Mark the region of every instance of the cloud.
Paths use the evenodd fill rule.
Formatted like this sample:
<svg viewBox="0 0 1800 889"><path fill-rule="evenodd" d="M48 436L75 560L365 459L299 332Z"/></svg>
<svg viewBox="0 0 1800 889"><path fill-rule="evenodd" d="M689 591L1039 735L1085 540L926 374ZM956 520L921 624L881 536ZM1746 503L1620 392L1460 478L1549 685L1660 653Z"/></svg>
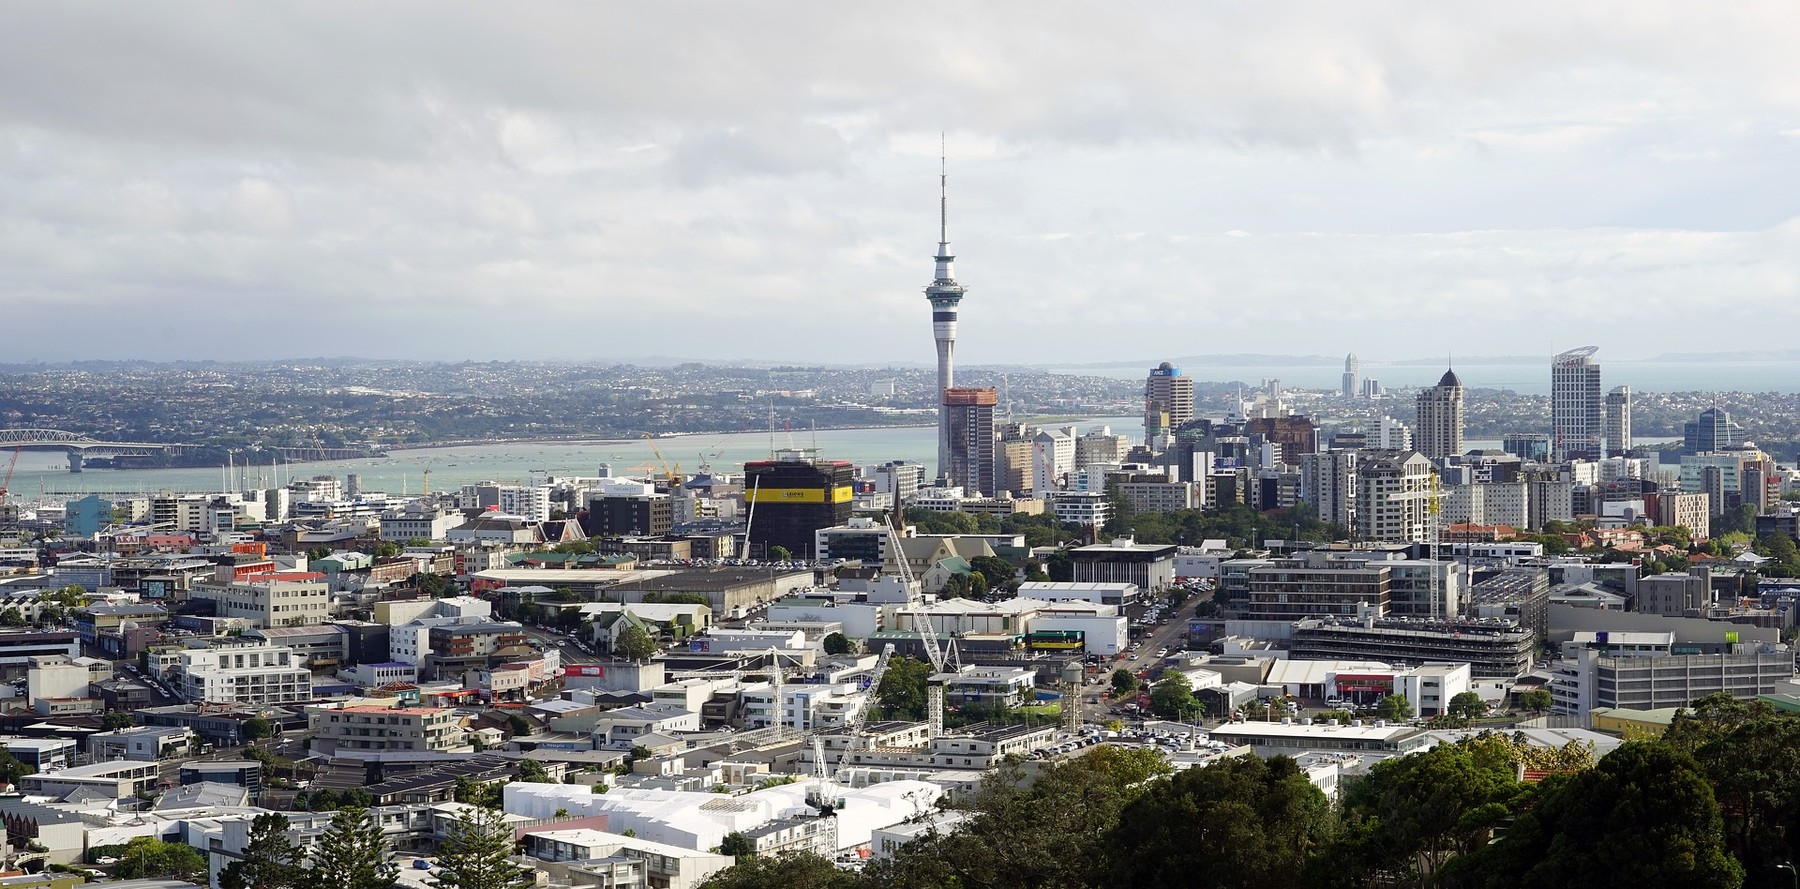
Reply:
<svg viewBox="0 0 1800 889"><path fill-rule="evenodd" d="M281 3L225 8L176 2L144 8L44 4L11 11L0 43L0 317L27 357L66 358L68 308L84 310L84 346L108 355L266 357L285 348L265 335L273 311L363 318L294 340L293 353L315 352L321 334L341 353L443 357L603 357L645 350L705 357L786 357L803 346L817 360L930 359L922 294L937 234L939 134L950 153L950 232L968 285L959 355L975 362L1245 349L1410 355L1435 338L1479 336L1495 350L1541 350L1545 325L1573 325L1617 355L1668 351L1667 337L1735 339L1751 316L1789 320L1795 310L1800 88L1787 73L1800 15L1790 4L1530 3L1506 7L1394 4L942 3L830 8L721 3L480 5ZM652 350L610 332L648 321L684 331ZM203 323L216 337L150 336ZM515 336L469 337L502 324Z"/></svg>

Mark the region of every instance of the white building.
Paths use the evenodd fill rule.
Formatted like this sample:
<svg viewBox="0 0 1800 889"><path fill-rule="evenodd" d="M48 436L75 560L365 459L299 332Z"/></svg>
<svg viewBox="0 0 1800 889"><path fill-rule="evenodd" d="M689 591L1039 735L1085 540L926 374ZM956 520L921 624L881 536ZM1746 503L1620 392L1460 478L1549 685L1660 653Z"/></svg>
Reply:
<svg viewBox="0 0 1800 889"><path fill-rule="evenodd" d="M1072 429L1041 430L1033 437L1032 464L1035 497L1042 498L1063 488L1068 477L1075 469L1075 438Z"/></svg>
<svg viewBox="0 0 1800 889"><path fill-rule="evenodd" d="M214 601L217 617L241 618L258 628L308 626L321 623L329 617L329 585L317 574L297 573L255 575L240 581L224 583L210 581L193 583L190 598Z"/></svg>
<svg viewBox="0 0 1800 889"><path fill-rule="evenodd" d="M239 644L178 652L172 681L183 698L200 703L234 703L258 705L306 703L312 699L311 673L303 667L290 647Z"/></svg>
<svg viewBox="0 0 1800 889"><path fill-rule="evenodd" d="M402 508L388 511L382 515L379 536L383 541L402 542L417 539L441 541L446 539L448 531L463 524L464 516L460 511L441 510L435 506L426 507L420 504L412 504Z"/></svg>
<svg viewBox="0 0 1800 889"><path fill-rule="evenodd" d="M1035 599L1049 602L1080 601L1122 607L1137 603L1140 593L1138 586L1132 583L1027 581L1021 584L1017 593L1020 598Z"/></svg>

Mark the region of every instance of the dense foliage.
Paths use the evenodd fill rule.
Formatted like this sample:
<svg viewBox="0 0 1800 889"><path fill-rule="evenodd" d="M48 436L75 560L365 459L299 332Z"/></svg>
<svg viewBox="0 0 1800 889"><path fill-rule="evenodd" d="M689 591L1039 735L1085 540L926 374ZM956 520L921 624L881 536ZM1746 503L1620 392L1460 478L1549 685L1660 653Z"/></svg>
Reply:
<svg viewBox="0 0 1800 889"><path fill-rule="evenodd" d="M1769 707L1717 696L1697 701L1660 740L1628 742L1596 763L1590 746L1535 747L1516 735L1491 732L1376 764L1361 778L1345 779L1337 805L1330 804L1292 759L1233 757L1172 775L1158 753L1103 746L1072 762L1008 764L958 807L967 820L933 831L853 874L810 854L746 858L708 881L716 889L988 887L992 889L1070 889L1110 887L1451 887L1475 889L1494 887L1788 887L1800 820L1800 717L1779 715Z"/></svg>

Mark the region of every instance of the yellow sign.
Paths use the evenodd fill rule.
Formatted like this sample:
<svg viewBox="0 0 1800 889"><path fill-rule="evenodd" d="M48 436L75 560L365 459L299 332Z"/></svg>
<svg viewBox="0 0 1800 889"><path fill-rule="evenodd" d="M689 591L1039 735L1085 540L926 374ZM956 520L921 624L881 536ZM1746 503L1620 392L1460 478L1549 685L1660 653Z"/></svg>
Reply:
<svg viewBox="0 0 1800 889"><path fill-rule="evenodd" d="M746 503L826 503L826 488L756 488L745 492ZM852 502L854 494L851 486L839 486L831 489L831 502L838 503Z"/></svg>

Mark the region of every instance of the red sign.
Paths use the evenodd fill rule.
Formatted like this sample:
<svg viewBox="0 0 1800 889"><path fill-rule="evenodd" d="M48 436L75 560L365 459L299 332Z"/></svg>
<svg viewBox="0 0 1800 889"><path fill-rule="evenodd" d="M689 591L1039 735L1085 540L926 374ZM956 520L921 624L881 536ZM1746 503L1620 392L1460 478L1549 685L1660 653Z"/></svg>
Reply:
<svg viewBox="0 0 1800 889"><path fill-rule="evenodd" d="M593 665L572 665L566 668L567 674L573 676L596 677L605 677L605 665Z"/></svg>

